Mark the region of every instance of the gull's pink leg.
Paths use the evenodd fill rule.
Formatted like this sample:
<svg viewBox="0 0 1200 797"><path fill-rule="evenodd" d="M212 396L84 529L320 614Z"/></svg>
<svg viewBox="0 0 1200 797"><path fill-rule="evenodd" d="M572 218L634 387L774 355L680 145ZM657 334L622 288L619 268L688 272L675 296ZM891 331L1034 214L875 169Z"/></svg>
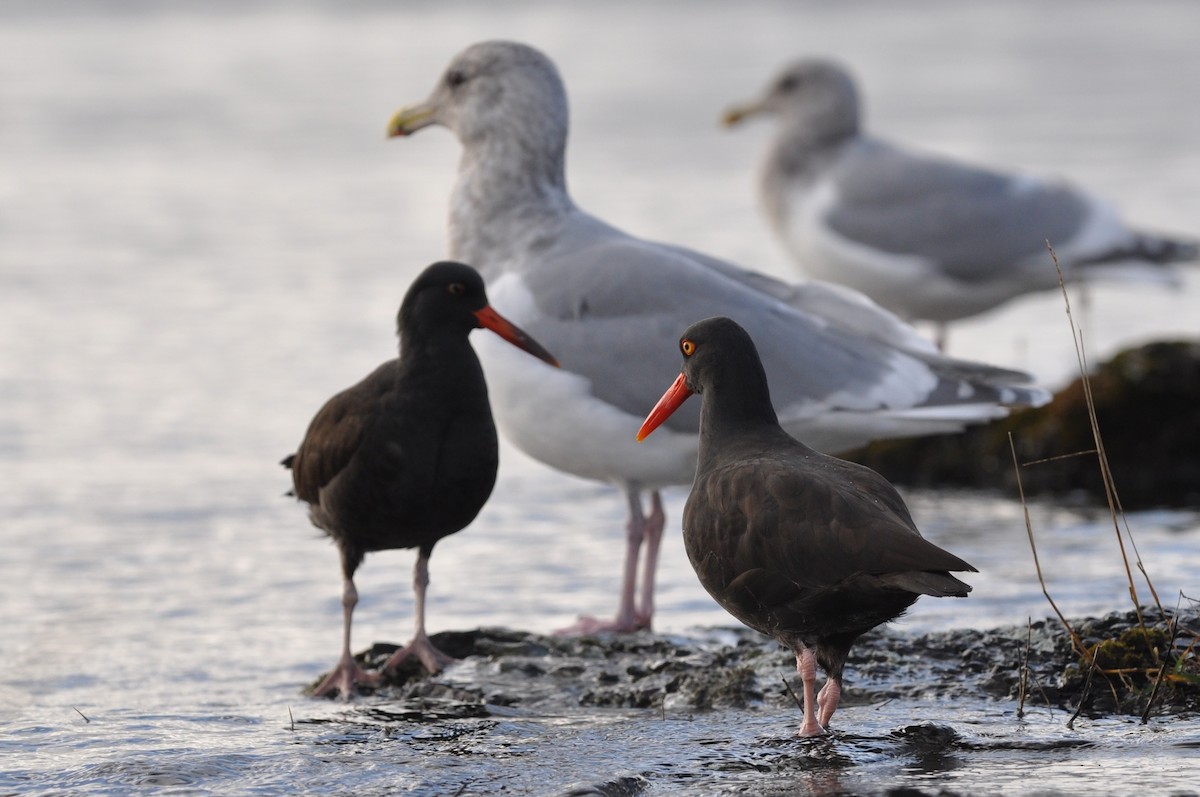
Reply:
<svg viewBox="0 0 1200 797"><path fill-rule="evenodd" d="M643 566L643 576L640 605L636 615L639 627L649 630L652 626L654 607L655 578L658 556L665 524L665 517L660 492L656 490L651 493L651 510L645 521L645 534L646 554Z"/></svg>
<svg viewBox="0 0 1200 797"><path fill-rule="evenodd" d="M648 626L643 626L635 611L634 601L639 553L646 533L647 521L643 513L638 490L630 485L626 490L630 513L626 528L626 551L620 602L616 618L612 621L604 621L591 617L581 617L572 625L557 631L557 635L583 635L604 632L632 632Z"/></svg>

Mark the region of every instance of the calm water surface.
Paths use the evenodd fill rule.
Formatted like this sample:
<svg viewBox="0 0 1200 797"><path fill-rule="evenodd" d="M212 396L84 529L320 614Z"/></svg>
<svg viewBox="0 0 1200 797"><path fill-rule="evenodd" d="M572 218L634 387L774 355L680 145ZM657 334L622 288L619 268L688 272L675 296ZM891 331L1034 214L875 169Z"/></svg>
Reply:
<svg viewBox="0 0 1200 797"><path fill-rule="evenodd" d="M4 550L0 563L0 793L500 793L550 793L631 773L662 794L783 789L872 792L894 785L986 793L1173 791L1200 781L1197 721L1093 722L1066 732L1062 717L1015 720L1011 704L909 704L847 709L845 725L857 734L816 752L786 740L793 717L738 712L674 720L628 712L496 720L494 725L398 729L298 693L336 658L340 619L337 557L289 499L278 459L293 449L321 401L394 353L393 316L409 279L444 251L443 219L458 147L444 130L386 143L382 128L395 107L423 98L452 54L479 38L515 37L543 48L561 65L574 108L569 181L581 205L637 234L686 244L780 275L788 267L755 208L754 175L768 126L726 133L715 122L725 105L757 92L779 63L801 53L837 54L859 71L872 126L902 140L1011 167L1067 175L1114 199L1130 219L1150 228L1200 235L1199 6L1183 2L995 5L770 3L432 4L332 3L4 4L0 13L0 459ZM612 489L556 474L507 449L496 494L473 527L437 547L428 617L433 630L496 624L546 632L585 612L614 610L624 506ZM1020 507L1009 496L914 493L911 507L925 533L981 568L969 601L924 601L898 627L915 630L1019 623L1048 613L1031 566ZM1108 517L1045 503L1031 508L1052 592L1069 613L1100 613L1128 605ZM1029 369L1053 387L1071 376L1075 359L1059 296L1035 297L954 329L951 352ZM1095 289L1085 322L1092 359L1134 342L1200 332L1200 277L1191 273L1182 292L1132 287ZM1200 514L1163 510L1130 516L1138 547L1164 601L1198 592ZM373 555L361 571L355 647L409 635L411 551ZM676 533L664 542L658 630L674 632L730 622L696 584ZM923 720L946 722L990 752L929 759L886 739L892 728ZM667 509L676 524L686 493L672 491Z"/></svg>

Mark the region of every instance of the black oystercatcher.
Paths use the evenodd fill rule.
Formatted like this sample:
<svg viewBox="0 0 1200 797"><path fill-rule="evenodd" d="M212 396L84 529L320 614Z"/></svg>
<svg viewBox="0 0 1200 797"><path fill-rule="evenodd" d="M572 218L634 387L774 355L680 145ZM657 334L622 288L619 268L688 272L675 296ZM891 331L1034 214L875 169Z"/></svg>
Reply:
<svg viewBox="0 0 1200 797"><path fill-rule="evenodd" d="M472 268L458 262L439 262L428 267L410 286L398 313L399 358L384 363L362 381L330 399L315 416L297 452L282 461L292 472L296 498L309 503L311 522L330 536L339 548L344 580L344 630L341 660L313 692L319 696L337 690L348 699L356 683L377 684L380 674L364 672L353 660L350 650L352 615L358 597L352 577L368 551L418 547L414 576L416 632L411 642L388 659L380 673L394 667L410 655L416 655L431 673L453 660L430 643L424 626L424 600L428 579L428 559L437 541L464 528L475 518L492 491L498 466L498 443L482 369L467 337L474 328L486 327L514 345L551 364L558 364L544 348L489 307L482 277Z"/></svg>
<svg viewBox="0 0 1200 797"><path fill-rule="evenodd" d="M584 618L570 630L584 632L649 628L652 622L656 559L664 521L658 488L688 482L696 471L698 413L683 409L640 449L626 433L659 394L661 374L675 365L672 353L658 342L697 319L721 313L733 317L759 339L784 427L820 450L837 453L875 439L953 431L1007 414L1007 406L1044 403L1050 394L1029 385L1026 375L944 357L910 327L857 293L814 281L791 285L683 247L636 238L581 210L567 192L565 170L569 110L563 83L552 61L536 49L515 42L491 41L472 45L451 60L427 101L399 110L389 122L389 135L407 136L434 124L450 128L464 148L450 208L449 253L481 269L497 308L541 340L551 341L564 366L556 373L494 341L479 341L500 429L521 450L544 463L577 476L610 482L624 491L629 507L620 607L613 622ZM539 380L536 395L524 389L531 379ZM648 491L651 505L645 512L641 496Z"/></svg>
<svg viewBox="0 0 1200 797"><path fill-rule="evenodd" d="M838 704L843 667L852 644L863 633L902 614L921 594L964 597L972 588L947 571L976 571L972 566L921 537L901 497L887 480L868 468L819 453L788 435L778 423L757 349L746 331L729 319L718 316L689 326L679 344L684 357L683 371L653 409L636 436L640 442L693 393L703 394L698 467L682 520L686 550L701 583L723 608L749 627L776 638L795 653L804 693L804 717L799 736L823 734ZM826 684L814 699L817 663L827 674Z"/></svg>

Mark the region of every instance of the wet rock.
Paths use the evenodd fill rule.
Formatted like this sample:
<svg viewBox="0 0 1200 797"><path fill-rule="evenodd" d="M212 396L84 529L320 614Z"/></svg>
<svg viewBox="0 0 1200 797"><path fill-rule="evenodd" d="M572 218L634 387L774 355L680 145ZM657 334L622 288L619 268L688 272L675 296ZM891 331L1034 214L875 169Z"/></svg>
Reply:
<svg viewBox="0 0 1200 797"><path fill-rule="evenodd" d="M562 797L632 797L646 793L649 787L649 783L644 777L636 776L618 777L605 783L576 786L562 793Z"/></svg>
<svg viewBox="0 0 1200 797"><path fill-rule="evenodd" d="M773 641L747 629L724 629L708 637L660 636L649 633L569 639L499 628L435 634L434 643L463 661L432 678L415 662L391 674L375 693L409 721L478 716L504 708L559 712L602 709L655 709L664 713L793 704L799 691L793 656ZM915 698L977 698L980 694L1011 702L1023 698L1026 711L1041 705L1096 715L1116 712L1132 714L1200 711L1200 668L1196 640L1200 638L1200 613L1165 616L1148 608L1141 613L1127 612L1071 622L1085 649L1099 663L1095 673L1083 662L1058 619L989 630L967 629L912 636L885 626L862 637L852 650L848 663L843 701L848 706ZM943 747L953 741L937 737L939 726L914 726L900 730L909 742ZM378 668L397 647L380 643L359 656L365 667Z"/></svg>
<svg viewBox="0 0 1200 797"><path fill-rule="evenodd" d="M902 739L913 746L942 749L955 745L959 740L959 735L954 729L948 726L931 723L920 723L893 730L892 736Z"/></svg>
<svg viewBox="0 0 1200 797"><path fill-rule="evenodd" d="M1156 342L1120 353L1094 370L1090 382L1101 438L1124 509L1200 505L1200 341ZM1095 446L1082 379L1067 386L1045 407L1016 412L1005 419L960 434L878 442L843 456L873 468L895 483L919 488L956 486L1017 492L1009 441L1010 432L1022 466L1021 481L1026 495L1050 494L1077 501L1104 503L1106 498L1098 459L1094 452Z"/></svg>
<svg viewBox="0 0 1200 797"><path fill-rule="evenodd" d="M374 707L364 711L364 716L380 722L437 722L490 716L486 707L477 703L466 703L449 700L417 700L405 705L400 705L393 707Z"/></svg>
<svg viewBox="0 0 1200 797"><path fill-rule="evenodd" d="M1172 625L1156 611L1145 610L1140 618L1133 613L1083 621L1076 629L1087 652L1075 665L1066 669L1060 682L1061 688L1080 691L1083 710L1091 714L1108 713L1144 714L1157 707L1179 711L1200 711L1200 655L1196 650L1200 633L1200 624L1195 617L1177 617Z"/></svg>
<svg viewBox="0 0 1200 797"><path fill-rule="evenodd" d="M1137 715L1200 711L1200 664L1195 647L1200 635L1200 619L1195 613L1166 616L1154 609L1143 609L1140 614L1133 612L1114 613L1104 617L1069 621L1090 655L1097 657L1097 670L1087 677L1091 669L1076 651L1069 634L1058 620L1043 620L1024 628L1012 627L982 631L966 630L893 641L893 648L926 656L931 666L931 677L955 678L939 666L957 649L963 653L964 667L958 671L959 685L968 692L975 689L1000 699L1019 699L1024 675L1025 704L1029 711L1041 704L1095 716L1114 713ZM872 656L870 644L861 655Z"/></svg>

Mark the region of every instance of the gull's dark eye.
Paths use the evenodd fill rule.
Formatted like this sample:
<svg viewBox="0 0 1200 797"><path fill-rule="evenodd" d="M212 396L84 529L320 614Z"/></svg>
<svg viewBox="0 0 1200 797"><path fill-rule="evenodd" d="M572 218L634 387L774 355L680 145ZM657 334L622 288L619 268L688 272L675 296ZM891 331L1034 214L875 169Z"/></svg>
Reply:
<svg viewBox="0 0 1200 797"><path fill-rule="evenodd" d="M447 73L445 80L448 86L453 89L461 85L467 81L467 77L461 70L452 70Z"/></svg>
<svg viewBox="0 0 1200 797"><path fill-rule="evenodd" d="M794 91L800 86L801 79L794 75L788 75L781 79L777 86L778 91L786 93Z"/></svg>
<svg viewBox="0 0 1200 797"><path fill-rule="evenodd" d="M451 295L459 296L465 293L466 288L464 284L460 282L450 283L447 289Z"/></svg>

